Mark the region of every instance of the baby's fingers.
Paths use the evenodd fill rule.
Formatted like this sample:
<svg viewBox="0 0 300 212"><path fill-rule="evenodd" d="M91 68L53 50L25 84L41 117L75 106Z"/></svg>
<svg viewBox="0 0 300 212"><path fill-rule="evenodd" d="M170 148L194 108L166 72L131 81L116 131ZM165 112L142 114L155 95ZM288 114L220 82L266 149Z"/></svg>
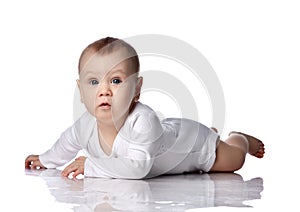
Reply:
<svg viewBox="0 0 300 212"><path fill-rule="evenodd" d="M31 165L32 161L26 159L25 162L25 168L29 169Z"/></svg>
<svg viewBox="0 0 300 212"><path fill-rule="evenodd" d="M70 173L75 172L78 168L78 166L76 164L72 163L66 167L62 172L61 175L65 177L68 177Z"/></svg>
<svg viewBox="0 0 300 212"><path fill-rule="evenodd" d="M33 161L30 166L31 169L45 169L45 167L41 164L39 160L37 161Z"/></svg>
<svg viewBox="0 0 300 212"><path fill-rule="evenodd" d="M39 160L39 156L37 155L29 155L25 160L25 168L31 168L35 167L33 168L37 167L38 164L36 163L40 163Z"/></svg>
<svg viewBox="0 0 300 212"><path fill-rule="evenodd" d="M77 169L73 174L73 178L75 178L79 175L82 174L83 176L84 172L84 169L80 167L80 168Z"/></svg>

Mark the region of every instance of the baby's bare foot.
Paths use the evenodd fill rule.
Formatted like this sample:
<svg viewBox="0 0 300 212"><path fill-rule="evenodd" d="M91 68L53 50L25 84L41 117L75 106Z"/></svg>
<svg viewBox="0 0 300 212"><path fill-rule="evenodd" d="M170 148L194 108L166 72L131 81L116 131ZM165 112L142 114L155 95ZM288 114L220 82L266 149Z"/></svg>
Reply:
<svg viewBox="0 0 300 212"><path fill-rule="evenodd" d="M245 136L248 141L249 145L249 148L248 153L258 158L262 158L264 156L265 150L264 145L262 141L252 136L241 132L236 132L234 131L229 134L229 135L234 134L239 134Z"/></svg>

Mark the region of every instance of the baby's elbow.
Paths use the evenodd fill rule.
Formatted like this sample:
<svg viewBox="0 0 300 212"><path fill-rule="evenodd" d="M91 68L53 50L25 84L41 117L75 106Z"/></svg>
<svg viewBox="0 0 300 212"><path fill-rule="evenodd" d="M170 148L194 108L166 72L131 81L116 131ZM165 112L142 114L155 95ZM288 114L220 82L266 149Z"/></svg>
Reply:
<svg viewBox="0 0 300 212"><path fill-rule="evenodd" d="M149 172L147 171L141 170L137 170L139 171L134 171L133 175L127 179L137 180L146 178L146 176L147 176Z"/></svg>
<svg viewBox="0 0 300 212"><path fill-rule="evenodd" d="M143 161L135 162L129 179L144 179L149 174L153 164L153 163L154 162L146 160L148 161Z"/></svg>

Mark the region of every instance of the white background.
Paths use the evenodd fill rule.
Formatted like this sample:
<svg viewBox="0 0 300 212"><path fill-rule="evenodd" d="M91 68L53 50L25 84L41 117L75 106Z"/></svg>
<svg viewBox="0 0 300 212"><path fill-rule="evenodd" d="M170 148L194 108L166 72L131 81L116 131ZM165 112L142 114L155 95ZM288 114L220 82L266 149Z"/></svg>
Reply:
<svg viewBox="0 0 300 212"><path fill-rule="evenodd" d="M4 171L1 176L7 180L16 179L23 170L25 156L32 153L38 154L43 152L53 144L61 132L73 123L73 99L77 76L77 63L81 52L86 45L97 39L108 36L123 38L143 34L161 34L175 37L188 43L196 48L205 56L216 72L222 85L226 102L226 124L222 138L231 130L239 130L259 136L266 144L266 157L262 160L249 159L240 173L246 177L264 176L265 187L261 204L277 207L294 200L285 201L269 190L277 186L276 190L280 193L288 192L287 188L295 188L295 172L298 160L300 104L299 98L300 44L300 7L297 1L239 1L119 1L28 1L0 1L0 58L1 70L0 80L1 108L0 112L1 160ZM283 172L287 173L281 181L272 177Z"/></svg>

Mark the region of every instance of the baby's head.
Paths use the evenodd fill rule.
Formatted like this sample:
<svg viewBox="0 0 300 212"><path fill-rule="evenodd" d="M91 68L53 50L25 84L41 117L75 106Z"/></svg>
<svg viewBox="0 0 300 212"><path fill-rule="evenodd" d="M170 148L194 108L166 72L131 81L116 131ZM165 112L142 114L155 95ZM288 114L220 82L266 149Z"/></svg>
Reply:
<svg viewBox="0 0 300 212"><path fill-rule="evenodd" d="M80 57L78 66L79 80L77 81L81 96L81 99L90 113L96 117L98 121L105 122L122 122L135 106L136 102L138 101L142 83L142 78L138 77L139 67L139 59L134 48L123 40L107 37L94 42L87 46L82 53Z"/></svg>
<svg viewBox="0 0 300 212"><path fill-rule="evenodd" d="M107 37L96 41L87 46L83 51L80 57L78 67L78 73L80 74L81 70L84 69L85 62L92 56L96 54L105 55L113 53L122 48L123 50L128 51L122 56L124 56L123 60L128 60L132 65L133 70L137 73L139 72L140 65L138 56L134 48L123 40L111 37Z"/></svg>

